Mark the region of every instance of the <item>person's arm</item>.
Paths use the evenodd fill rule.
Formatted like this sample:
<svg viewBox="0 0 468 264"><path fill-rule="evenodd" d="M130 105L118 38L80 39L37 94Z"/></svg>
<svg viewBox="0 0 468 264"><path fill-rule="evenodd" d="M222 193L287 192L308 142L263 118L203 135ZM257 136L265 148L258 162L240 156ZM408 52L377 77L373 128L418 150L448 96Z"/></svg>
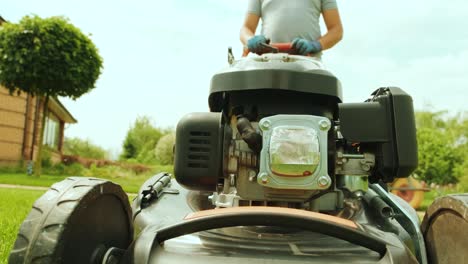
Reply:
<svg viewBox="0 0 468 264"><path fill-rule="evenodd" d="M247 13L243 26L241 27L240 34L240 39L243 44L246 45L248 40L253 37L257 28L260 18L259 16L251 13Z"/></svg>
<svg viewBox="0 0 468 264"><path fill-rule="evenodd" d="M327 33L318 40L322 46L322 50L328 49L332 47L342 39L343 35L343 29L338 9L335 8L333 9L324 10L322 14L327 28Z"/></svg>

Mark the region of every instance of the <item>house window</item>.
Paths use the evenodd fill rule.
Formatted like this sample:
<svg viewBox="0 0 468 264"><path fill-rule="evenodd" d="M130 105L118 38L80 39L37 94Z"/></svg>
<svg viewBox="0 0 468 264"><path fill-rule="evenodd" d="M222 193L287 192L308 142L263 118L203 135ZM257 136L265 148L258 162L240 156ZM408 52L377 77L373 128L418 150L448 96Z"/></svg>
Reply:
<svg viewBox="0 0 468 264"><path fill-rule="evenodd" d="M59 141L59 132L60 127L58 118L50 112L49 114L46 118L45 128L44 133L43 144L48 146L53 149L57 150L58 149Z"/></svg>

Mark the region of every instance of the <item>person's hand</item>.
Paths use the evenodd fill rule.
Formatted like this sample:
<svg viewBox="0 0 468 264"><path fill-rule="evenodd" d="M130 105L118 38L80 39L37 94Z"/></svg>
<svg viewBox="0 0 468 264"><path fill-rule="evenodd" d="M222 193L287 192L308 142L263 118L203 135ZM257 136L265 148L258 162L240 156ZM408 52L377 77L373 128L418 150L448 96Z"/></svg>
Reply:
<svg viewBox="0 0 468 264"><path fill-rule="evenodd" d="M261 35L258 35L254 36L247 41L247 46L249 50L250 51L258 54L259 53L263 50L263 48L262 44L267 44L268 42L267 38L265 36Z"/></svg>
<svg viewBox="0 0 468 264"><path fill-rule="evenodd" d="M322 47L319 41L309 41L305 39L299 38L295 38L292 43L292 47L301 55L307 55L317 53L321 51L322 51Z"/></svg>

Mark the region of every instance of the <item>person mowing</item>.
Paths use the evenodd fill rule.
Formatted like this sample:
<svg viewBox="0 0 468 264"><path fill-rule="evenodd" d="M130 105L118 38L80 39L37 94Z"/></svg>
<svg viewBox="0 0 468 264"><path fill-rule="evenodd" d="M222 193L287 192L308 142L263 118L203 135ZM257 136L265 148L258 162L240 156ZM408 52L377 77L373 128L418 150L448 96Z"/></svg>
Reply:
<svg viewBox="0 0 468 264"><path fill-rule="evenodd" d="M311 55L320 59L323 51L332 47L342 39L343 33L343 29L337 5L336 0L248 0L248 8L244 23L240 31L240 38L242 43L252 52L259 54L264 48L263 44L274 43L292 43L292 48L300 55ZM327 30L326 34L322 35L319 24L319 19L322 14ZM255 35L256 29L261 18L262 22L262 26L260 35Z"/></svg>

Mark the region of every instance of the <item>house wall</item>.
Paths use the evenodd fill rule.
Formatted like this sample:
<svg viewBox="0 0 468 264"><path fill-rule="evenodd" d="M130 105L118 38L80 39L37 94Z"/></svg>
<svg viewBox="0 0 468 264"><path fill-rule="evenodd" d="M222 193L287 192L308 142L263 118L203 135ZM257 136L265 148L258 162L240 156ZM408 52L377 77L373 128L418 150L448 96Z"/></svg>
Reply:
<svg viewBox="0 0 468 264"><path fill-rule="evenodd" d="M41 127L42 129L42 120L43 106L36 97L28 96L25 94L11 96L5 88L0 87L0 165L14 165L23 160L35 160L37 156L37 142L39 142ZM61 162L61 149L51 153L53 162Z"/></svg>
<svg viewBox="0 0 468 264"><path fill-rule="evenodd" d="M0 165L16 165L21 161L36 160L39 140L42 127L42 121L43 105L37 97L28 96L23 93L19 95L10 95L7 89L0 87ZM64 121L59 119L56 113L49 109L49 114L55 115L59 121L60 130L59 131L59 141L57 150L52 151L51 158L53 163L61 162L62 153Z"/></svg>
<svg viewBox="0 0 468 264"><path fill-rule="evenodd" d="M0 163L7 164L14 164L22 159L23 140L25 129L26 108L27 100L27 95L11 96L6 89L0 87Z"/></svg>

